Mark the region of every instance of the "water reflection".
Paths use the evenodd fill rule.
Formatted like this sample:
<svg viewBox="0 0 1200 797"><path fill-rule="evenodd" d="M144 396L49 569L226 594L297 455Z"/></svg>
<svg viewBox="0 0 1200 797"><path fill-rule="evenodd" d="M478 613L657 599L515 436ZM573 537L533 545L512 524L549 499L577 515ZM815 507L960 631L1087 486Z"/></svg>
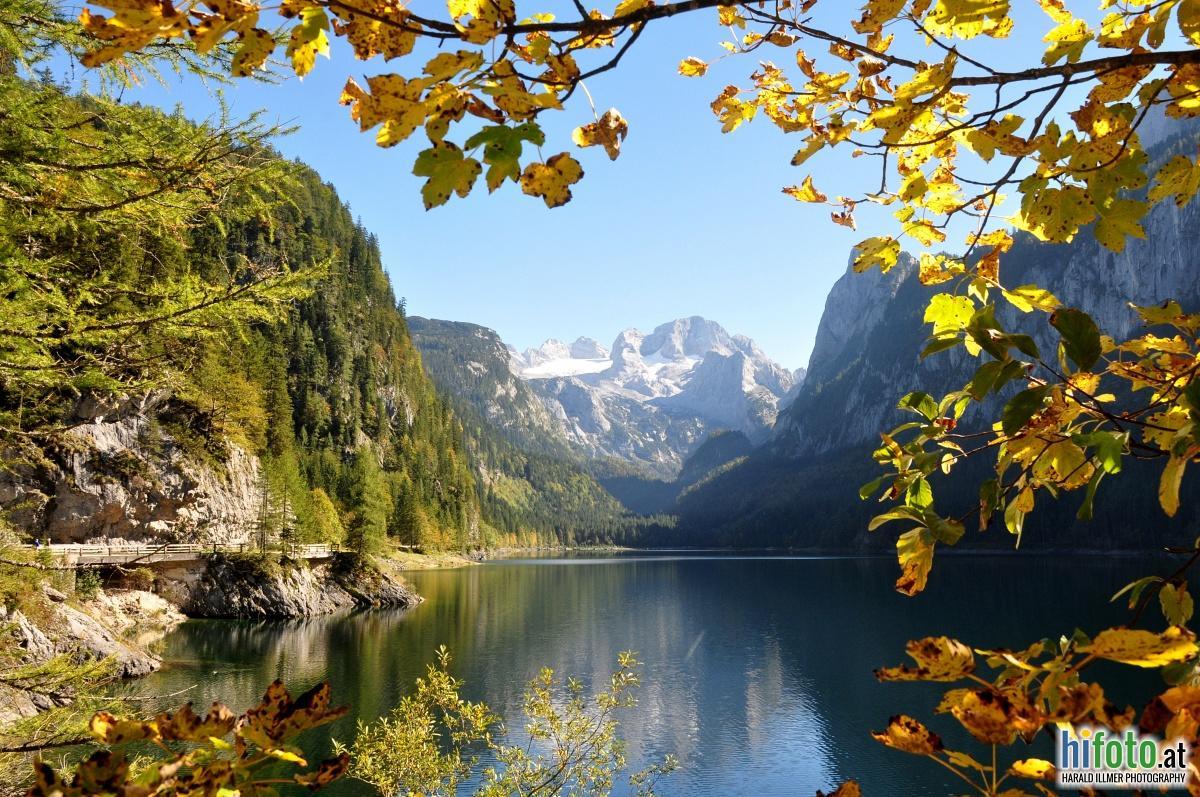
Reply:
<svg viewBox="0 0 1200 797"><path fill-rule="evenodd" d="M635 649L644 665L639 707L623 726L634 765L672 751L684 764L664 785L665 795L807 795L854 775L873 793L903 796L950 793L950 783L925 763L880 747L866 734L899 710L930 718L940 690L928 684L876 684L872 668L901 662L905 640L933 633L960 635L978 645L1014 645L1070 630L1074 621L1093 629L1121 620L1121 610L1106 600L1130 575L1146 572L1146 563L1128 560L998 557L942 560L925 595L909 600L891 591L895 562L877 559L729 558L652 556L503 561L465 569L412 574L412 580L427 602L410 612L377 612L295 623L192 622L166 640L171 668L134 686L143 693L168 693L193 684L197 702L221 697L240 709L253 703L266 683L277 677L300 688L326 677L334 681L337 699L354 706L354 716L331 727L338 738L350 737L356 717L368 721L389 711L442 644L450 648L470 699L482 699L519 724L523 684L544 664L597 685L607 678L620 650ZM970 745L950 731L947 743Z"/></svg>

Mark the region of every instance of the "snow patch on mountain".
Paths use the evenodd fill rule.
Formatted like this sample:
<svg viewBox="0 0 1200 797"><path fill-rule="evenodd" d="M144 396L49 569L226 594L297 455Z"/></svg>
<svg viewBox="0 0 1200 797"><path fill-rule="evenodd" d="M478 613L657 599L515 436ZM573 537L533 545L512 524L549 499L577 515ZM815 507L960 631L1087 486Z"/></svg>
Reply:
<svg viewBox="0 0 1200 797"><path fill-rule="evenodd" d="M771 360L749 337L729 334L720 324L694 315L662 324L648 334L632 328L620 331L609 350L590 338L580 338L570 345L554 339L520 353L509 346L511 371L528 382L560 424L568 438L594 456L613 456L646 466L660 475L674 476L685 457L714 429L736 429L757 442L767 438L778 414L795 393L805 371L790 371Z"/></svg>

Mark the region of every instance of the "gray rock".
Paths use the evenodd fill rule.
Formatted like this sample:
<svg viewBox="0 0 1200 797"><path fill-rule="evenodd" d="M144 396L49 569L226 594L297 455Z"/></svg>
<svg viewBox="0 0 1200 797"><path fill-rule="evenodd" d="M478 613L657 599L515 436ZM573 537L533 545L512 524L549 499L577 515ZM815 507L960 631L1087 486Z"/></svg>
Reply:
<svg viewBox="0 0 1200 797"><path fill-rule="evenodd" d="M307 566L291 563L265 565L250 558L219 555L210 558L203 574L190 587L184 610L189 616L220 618L300 618L332 613L340 610L373 606L411 607L421 600L398 576L384 570L355 568L349 558L341 557Z"/></svg>

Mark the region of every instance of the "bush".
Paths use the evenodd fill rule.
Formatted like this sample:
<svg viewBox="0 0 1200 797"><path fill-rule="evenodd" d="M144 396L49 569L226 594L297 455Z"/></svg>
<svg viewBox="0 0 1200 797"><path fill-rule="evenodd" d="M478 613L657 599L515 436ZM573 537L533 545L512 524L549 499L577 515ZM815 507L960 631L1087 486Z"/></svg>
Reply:
<svg viewBox="0 0 1200 797"><path fill-rule="evenodd" d="M126 581L131 589L148 591L152 591L156 580L156 575L154 571L147 567L138 567L127 574Z"/></svg>
<svg viewBox="0 0 1200 797"><path fill-rule="evenodd" d="M91 600L97 596L102 587L102 581L98 573L93 570L81 570L76 574L75 585L75 591L78 598L85 601Z"/></svg>
<svg viewBox="0 0 1200 797"><path fill-rule="evenodd" d="M235 553L216 553L209 557L210 566L214 566L224 563L239 577L247 579L263 579L272 580L282 576L283 568L278 558L269 553L262 551L248 551Z"/></svg>

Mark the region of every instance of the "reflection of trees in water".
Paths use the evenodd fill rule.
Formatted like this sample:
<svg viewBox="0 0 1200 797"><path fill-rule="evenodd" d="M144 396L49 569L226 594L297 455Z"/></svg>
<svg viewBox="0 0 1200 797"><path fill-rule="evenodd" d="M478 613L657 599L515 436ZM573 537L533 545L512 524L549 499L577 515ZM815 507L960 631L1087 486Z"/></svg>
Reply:
<svg viewBox="0 0 1200 797"><path fill-rule="evenodd" d="M1145 570L1145 562L1000 558L961 560L942 557L926 594L910 600L891 591L896 563L888 560L628 560L607 564L583 562L499 563L481 567L411 574L411 580L427 601L410 612L382 611L289 623L191 622L168 640L168 658L203 664L170 669L138 685L139 690L162 693L201 680L198 703L219 697L242 709L256 700L267 682L278 677L298 688L329 677L338 701L350 703L366 722L391 710L442 644L451 649L469 699L484 699L519 727L523 687L542 664L579 677L588 686L608 678L619 650L634 649L644 663L640 706L624 723L634 764L669 751L679 755L686 769L672 778L666 793L742 794L750 782L760 794L809 793L852 774L892 795L923 793L938 782L926 765L876 745L866 733L900 710L931 718L940 688L926 684L876 684L872 668L901 662L906 640L942 632L979 645L1017 645L1064 631L1059 617L1087 618L1093 629L1121 620L1120 611L1105 603L1130 572ZM331 732L345 739L353 732L353 718L337 723Z"/></svg>

